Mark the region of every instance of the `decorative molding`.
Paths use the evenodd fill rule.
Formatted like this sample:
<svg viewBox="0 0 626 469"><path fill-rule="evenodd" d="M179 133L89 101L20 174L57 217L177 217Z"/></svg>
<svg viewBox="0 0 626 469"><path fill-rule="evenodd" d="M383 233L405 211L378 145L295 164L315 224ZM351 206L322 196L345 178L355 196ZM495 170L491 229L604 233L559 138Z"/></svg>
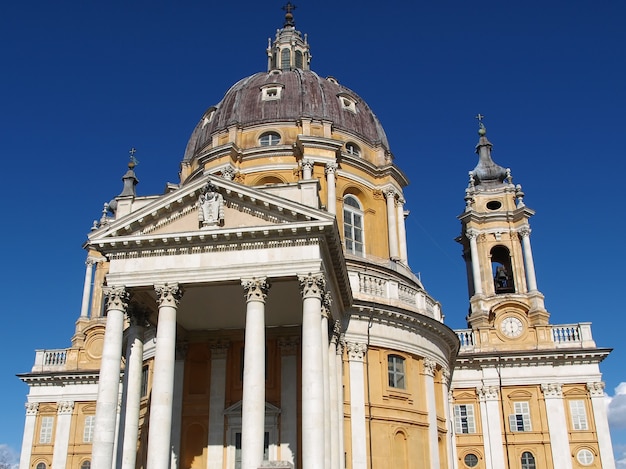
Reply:
<svg viewBox="0 0 626 469"><path fill-rule="evenodd" d="M383 191L379 189L376 189L372 191L373 198L376 200L380 200L384 199Z"/></svg>
<svg viewBox="0 0 626 469"><path fill-rule="evenodd" d="M562 384L558 383L548 383L546 384L541 384L541 389L543 393L545 398L563 398L562 388Z"/></svg>
<svg viewBox="0 0 626 469"><path fill-rule="evenodd" d="M390 199L394 199L397 192L396 189L391 187L392 188L385 188L384 191L385 198L389 200Z"/></svg>
<svg viewBox="0 0 626 469"><path fill-rule="evenodd" d="M531 230L529 226L524 226L518 230L518 233L521 238L527 237L530 236Z"/></svg>
<svg viewBox="0 0 626 469"><path fill-rule="evenodd" d="M465 235L469 240L475 239L478 237L479 233L477 230L473 229L467 229Z"/></svg>
<svg viewBox="0 0 626 469"><path fill-rule="evenodd" d="M217 187L211 182L208 182L202 189L197 203L198 209L198 217L200 224L203 229L220 226L224 223L224 198L219 192Z"/></svg>
<svg viewBox="0 0 626 469"><path fill-rule="evenodd" d="M235 178L236 172L237 171L233 168L231 167L227 167L222 170L222 176L223 178L231 181Z"/></svg>
<svg viewBox="0 0 626 469"><path fill-rule="evenodd" d="M434 376L436 369L436 365L437 365L436 361L429 357L425 357L423 360L424 370L425 374L429 376L434 377Z"/></svg>
<svg viewBox="0 0 626 469"><path fill-rule="evenodd" d="M301 292L303 299L310 298L317 298L321 299L323 295L325 289L326 283L324 275L321 273L312 274L310 273L307 275L299 275L298 278L300 285Z"/></svg>
<svg viewBox="0 0 626 469"><path fill-rule="evenodd" d="M107 310L115 310L126 311L130 295L124 286L103 286L102 289L106 299Z"/></svg>
<svg viewBox="0 0 626 469"><path fill-rule="evenodd" d="M312 171L314 166L314 161L310 159L303 159L301 163L303 171L304 170L308 170Z"/></svg>
<svg viewBox="0 0 626 469"><path fill-rule="evenodd" d="M177 283L170 284L166 283L161 285L155 285L154 288L157 295L157 303L159 307L167 306L177 308L182 297L183 293L182 288L181 289Z"/></svg>
<svg viewBox="0 0 626 469"><path fill-rule="evenodd" d="M346 341L344 343L348 353L348 357L349 361L358 361L363 362L365 354L367 350L367 345L364 343L352 342Z"/></svg>
<svg viewBox="0 0 626 469"><path fill-rule="evenodd" d="M327 174L331 173L336 174L338 168L338 164L335 162L330 162L326 164L325 169L325 174L329 175Z"/></svg>
<svg viewBox="0 0 626 469"><path fill-rule="evenodd" d="M74 406L74 402L72 401L61 401L57 403L57 411L58 415L67 415L72 413Z"/></svg>
<svg viewBox="0 0 626 469"><path fill-rule="evenodd" d="M331 318L331 313L332 297L330 292L327 291L323 294L322 299L322 315L327 318Z"/></svg>
<svg viewBox="0 0 626 469"><path fill-rule="evenodd" d="M261 278L241 279L241 284L245 291L246 297L246 302L255 301L265 302L266 298L270 285L266 277Z"/></svg>
<svg viewBox="0 0 626 469"><path fill-rule="evenodd" d="M603 382L590 382L592 383L587 383L587 390L588 390L591 397L604 397L604 393L605 383Z"/></svg>

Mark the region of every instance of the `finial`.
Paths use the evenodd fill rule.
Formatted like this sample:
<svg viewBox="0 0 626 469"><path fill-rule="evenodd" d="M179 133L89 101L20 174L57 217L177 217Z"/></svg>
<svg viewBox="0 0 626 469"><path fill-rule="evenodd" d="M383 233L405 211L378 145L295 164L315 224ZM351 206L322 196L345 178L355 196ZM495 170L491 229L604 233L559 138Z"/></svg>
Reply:
<svg viewBox="0 0 626 469"><path fill-rule="evenodd" d="M479 128L478 133L481 137L482 136L486 135L486 129L482 121L483 120L485 116L481 115L483 114L478 113L475 117L479 122Z"/></svg>
<svg viewBox="0 0 626 469"><path fill-rule="evenodd" d="M128 165L129 169L133 169L135 166L139 164L139 162L135 157L136 150L134 147L130 147L132 148L129 151L129 155L130 161Z"/></svg>
<svg viewBox="0 0 626 469"><path fill-rule="evenodd" d="M290 1L286 2L288 3L281 8L286 12L285 16L285 20L284 27L291 26L295 27L295 23L293 19L293 16L292 11L296 9L296 5L292 4Z"/></svg>

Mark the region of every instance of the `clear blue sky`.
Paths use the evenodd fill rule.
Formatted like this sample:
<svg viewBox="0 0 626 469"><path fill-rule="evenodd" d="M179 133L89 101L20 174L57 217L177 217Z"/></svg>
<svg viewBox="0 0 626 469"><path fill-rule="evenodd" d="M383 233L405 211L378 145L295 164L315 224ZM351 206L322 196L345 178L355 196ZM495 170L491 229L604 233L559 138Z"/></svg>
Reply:
<svg viewBox="0 0 626 469"><path fill-rule="evenodd" d="M539 286L554 324L592 321L596 344L615 349L602 366L609 396L626 378L624 279L626 221L624 208L626 77L626 3L622 1L496 1L398 2L317 0L296 2L295 18L298 29L308 34L313 56L312 68L323 76L331 75L364 97L385 126L397 162L412 182L406 193L411 267L420 273L428 291L442 303L448 326L464 328L468 302L461 248L453 240L461 228L456 216L463 210L467 173L476 164L476 113L484 114L495 162L511 168L515 183L523 184L527 205L538 211L532 222L532 240ZM231 84L243 77L265 69L267 40L282 23L282 2L163 2L36 1L3 3L0 9L0 154L3 160L2 235L2 312L0 382L4 393L0 443L20 451L27 388L13 375L31 370L35 348L67 348L80 307L85 255L81 247L93 220L99 217L103 203L119 193L130 147L137 147L139 194L161 193L168 181L175 182L187 139L205 109L218 102ZM625 410L615 420L613 437L618 455L626 453L626 385L612 405Z"/></svg>

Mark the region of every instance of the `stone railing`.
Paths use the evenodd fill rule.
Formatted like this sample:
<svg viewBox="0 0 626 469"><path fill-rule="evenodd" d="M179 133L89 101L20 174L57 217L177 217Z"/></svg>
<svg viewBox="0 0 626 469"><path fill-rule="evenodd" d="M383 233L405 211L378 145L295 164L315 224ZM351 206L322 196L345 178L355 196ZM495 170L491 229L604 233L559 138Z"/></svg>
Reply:
<svg viewBox="0 0 626 469"><path fill-rule="evenodd" d="M32 369L33 372L52 371L62 371L65 369L67 361L68 349L52 349L48 350L37 350L34 365Z"/></svg>
<svg viewBox="0 0 626 469"><path fill-rule="evenodd" d="M474 331L471 329L461 329L453 331L456 333L460 343L460 351L473 349L475 345L475 340Z"/></svg>

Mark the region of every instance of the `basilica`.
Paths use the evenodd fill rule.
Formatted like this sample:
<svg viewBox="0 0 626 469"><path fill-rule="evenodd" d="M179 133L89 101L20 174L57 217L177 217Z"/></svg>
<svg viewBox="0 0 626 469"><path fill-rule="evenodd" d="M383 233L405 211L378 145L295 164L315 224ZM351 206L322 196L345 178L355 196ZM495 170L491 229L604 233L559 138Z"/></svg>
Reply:
<svg viewBox="0 0 626 469"><path fill-rule="evenodd" d="M395 161L382 125L367 103L333 77L321 77L312 70L309 40L297 30L291 8L286 8L285 21L267 47L267 70L241 79L201 116L190 137L180 165L178 184L168 184L163 194L139 196L133 155L121 189L89 232L84 246L87 254L82 306L68 348L36 351L33 368L18 377L29 385L20 469L256 469L264 467L315 469L536 469L615 468L599 365L611 350L594 344L590 323L552 325L536 280L529 220L535 212L525 205L521 186L514 184L511 171L493 161L486 127L479 122L477 158L466 188L459 188L460 252L465 260L469 289L467 329L453 330L445 325L439 301L429 295L408 264L405 197L407 178Z"/></svg>

